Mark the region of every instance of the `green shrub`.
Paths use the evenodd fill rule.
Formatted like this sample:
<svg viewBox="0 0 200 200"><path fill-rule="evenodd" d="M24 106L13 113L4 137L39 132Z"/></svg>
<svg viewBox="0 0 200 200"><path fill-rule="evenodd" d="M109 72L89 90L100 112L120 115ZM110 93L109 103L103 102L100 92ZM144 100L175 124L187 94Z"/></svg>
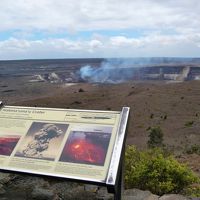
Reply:
<svg viewBox="0 0 200 200"><path fill-rule="evenodd" d="M200 145L195 144L189 147L187 147L185 152L188 154L196 154L200 155Z"/></svg>
<svg viewBox="0 0 200 200"><path fill-rule="evenodd" d="M167 119L167 115L168 114L164 115L163 119L166 120Z"/></svg>
<svg viewBox="0 0 200 200"><path fill-rule="evenodd" d="M144 190L149 190L155 194L162 195L168 193L179 193L181 192L190 185L198 181L198 179L185 165L181 164L177 161L171 156L165 156L162 150L157 148L152 149L145 151L139 151L133 146L128 146L126 150L125 159L125 167L126 165L125 174L125 184L126 188L138 188Z"/></svg>
<svg viewBox="0 0 200 200"><path fill-rule="evenodd" d="M152 120L154 116L153 112L150 116L150 117Z"/></svg>
<svg viewBox="0 0 200 200"><path fill-rule="evenodd" d="M185 127L191 127L194 123L194 121L189 121L185 123Z"/></svg>
<svg viewBox="0 0 200 200"><path fill-rule="evenodd" d="M184 195L194 197L200 197L200 185L198 184L194 184L190 186L184 190Z"/></svg>
<svg viewBox="0 0 200 200"><path fill-rule="evenodd" d="M147 145L151 148L164 146L163 145L163 133L160 127L159 126L157 127L151 127L149 130L149 139L147 143L149 144Z"/></svg>

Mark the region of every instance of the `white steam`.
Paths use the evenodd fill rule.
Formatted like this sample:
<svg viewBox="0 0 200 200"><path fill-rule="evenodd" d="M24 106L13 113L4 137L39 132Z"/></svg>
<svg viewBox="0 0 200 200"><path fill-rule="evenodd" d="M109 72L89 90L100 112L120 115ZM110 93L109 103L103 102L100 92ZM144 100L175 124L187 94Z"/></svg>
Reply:
<svg viewBox="0 0 200 200"><path fill-rule="evenodd" d="M100 67L88 65L84 66L80 69L80 75L81 79L88 82L103 83L119 83L127 81L132 79L136 68L143 66L147 66L150 62L149 58L141 58L130 59L126 58L128 59L108 59L104 61L101 63Z"/></svg>
<svg viewBox="0 0 200 200"><path fill-rule="evenodd" d="M105 83L119 83L132 79L134 72L134 67L136 66L140 66L140 63L137 61L139 60L127 59L107 59L101 63L100 67L99 67L88 65L85 66L80 69L80 75L81 79L88 82Z"/></svg>
<svg viewBox="0 0 200 200"><path fill-rule="evenodd" d="M186 62L195 62L195 59L189 58L171 58L163 57L165 58L160 57L160 58L156 57L158 58L124 58L116 59L116 58L104 60L99 67L95 66L87 65L82 67L79 72L82 80L87 82L100 83L119 83L131 80L133 80L135 75L136 75L136 77L138 72L143 74L143 72L141 68L151 66L159 66L171 64L175 65L178 64L183 64Z"/></svg>

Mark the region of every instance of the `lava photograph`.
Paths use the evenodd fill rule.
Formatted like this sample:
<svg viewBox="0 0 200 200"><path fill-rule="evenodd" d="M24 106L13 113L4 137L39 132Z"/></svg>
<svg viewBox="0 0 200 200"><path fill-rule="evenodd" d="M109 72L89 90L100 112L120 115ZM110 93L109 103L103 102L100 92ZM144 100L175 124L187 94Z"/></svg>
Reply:
<svg viewBox="0 0 200 200"><path fill-rule="evenodd" d="M103 166L104 164L108 148L109 143L110 141L111 133L100 132L96 132L76 131L72 131L69 136L64 148L61 156L60 159L61 162L70 162L74 163L87 164Z"/></svg>
<svg viewBox="0 0 200 200"><path fill-rule="evenodd" d="M12 135L10 136L6 135L4 136L0 136L0 155L9 156L10 156L18 142L20 138L21 137Z"/></svg>

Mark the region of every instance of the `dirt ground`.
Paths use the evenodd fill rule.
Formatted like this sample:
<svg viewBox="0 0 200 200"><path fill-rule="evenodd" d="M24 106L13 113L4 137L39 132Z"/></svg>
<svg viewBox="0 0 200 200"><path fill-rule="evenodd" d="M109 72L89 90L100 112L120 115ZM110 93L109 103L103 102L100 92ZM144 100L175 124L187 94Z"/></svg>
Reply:
<svg viewBox="0 0 200 200"><path fill-rule="evenodd" d="M121 110L123 106L129 106L131 110L129 119L127 144L135 144L139 149L143 149L147 147L148 135L148 127L160 126L163 132L165 145L183 162L188 163L192 169L200 174L200 156L195 154L186 154L185 150L195 144L200 145L200 81L192 81L180 83L167 83L155 81L155 82L131 82L120 84L94 84L82 83L70 86L64 85L53 87L45 92L38 86L39 93L37 93L37 87L34 87L34 92L25 99L26 95L21 91L20 96L16 96L17 100L12 99L11 104L13 105L47 107L67 108L78 109L89 109L112 110Z"/></svg>

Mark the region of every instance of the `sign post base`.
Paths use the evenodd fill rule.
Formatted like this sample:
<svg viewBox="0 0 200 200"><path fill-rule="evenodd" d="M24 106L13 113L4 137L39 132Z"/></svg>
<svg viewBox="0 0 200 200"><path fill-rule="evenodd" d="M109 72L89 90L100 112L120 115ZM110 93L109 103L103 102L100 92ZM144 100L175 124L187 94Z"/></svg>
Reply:
<svg viewBox="0 0 200 200"><path fill-rule="evenodd" d="M114 195L114 200L122 200L123 190L123 180L122 182L123 177L122 172L122 167L119 174L119 180L116 187L116 191Z"/></svg>

